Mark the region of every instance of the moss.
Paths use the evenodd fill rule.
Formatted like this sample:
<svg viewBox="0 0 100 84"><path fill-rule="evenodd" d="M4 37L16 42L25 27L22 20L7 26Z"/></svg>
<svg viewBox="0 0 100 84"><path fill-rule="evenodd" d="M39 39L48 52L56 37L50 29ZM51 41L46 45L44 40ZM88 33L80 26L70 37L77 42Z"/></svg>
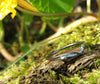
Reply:
<svg viewBox="0 0 100 84"><path fill-rule="evenodd" d="M100 68L100 59L98 59L95 61L95 65Z"/></svg>
<svg viewBox="0 0 100 84"><path fill-rule="evenodd" d="M52 70L48 71L50 72L50 76L54 79L58 78L56 76L56 72Z"/></svg>
<svg viewBox="0 0 100 84"><path fill-rule="evenodd" d="M86 75L89 75L87 77L87 81L88 79L89 83L94 84L100 84L100 70L93 70L93 72Z"/></svg>
<svg viewBox="0 0 100 84"><path fill-rule="evenodd" d="M75 74L74 77L70 78L60 75L60 76L63 81L63 82L73 84L88 84L90 82L86 81L85 81L78 76L79 75Z"/></svg>
<svg viewBox="0 0 100 84"><path fill-rule="evenodd" d="M20 82L20 77L19 77L14 80L10 82L9 81L5 83L10 84L19 84L20 83L19 80Z"/></svg>
<svg viewBox="0 0 100 84"><path fill-rule="evenodd" d="M90 23L85 25L81 25L81 26L74 30L72 30L74 31L68 34L62 35L61 35L58 40L57 40L52 43L51 42L51 46L49 45L42 46L42 45L39 47L35 49L28 55L28 59L25 61L20 61L20 65L16 65L18 64L12 66L12 68L6 71L1 72L0 74L1 76L0 75L0 80L4 80L8 81L10 79L11 81L7 83L9 84L13 84L15 82L17 84L19 83L19 81L20 77L24 76L26 77L29 73L30 75L30 71L35 70L36 67L39 66L39 63L46 63L45 61L45 57L52 52L68 44L75 42L81 41L85 41L87 44L87 46L91 46L95 44L100 43L100 37L99 39L100 32L99 34L100 29L100 25L98 21L97 23ZM89 73L85 80L78 76L78 74L74 75L75 76L71 78L65 77L67 76L60 75L61 81L68 83L77 84L87 84L91 83L92 84L97 84L95 83L100 82L99 79L100 81L100 74L99 70L95 70L91 73ZM55 72L51 70L49 76L50 74L51 79L53 78L55 80L57 78ZM100 64L98 60L97 65L100 65ZM14 80L11 79L13 78ZM19 78L17 78L18 76ZM81 74L81 71L80 72ZM46 78L46 75L45 76Z"/></svg>

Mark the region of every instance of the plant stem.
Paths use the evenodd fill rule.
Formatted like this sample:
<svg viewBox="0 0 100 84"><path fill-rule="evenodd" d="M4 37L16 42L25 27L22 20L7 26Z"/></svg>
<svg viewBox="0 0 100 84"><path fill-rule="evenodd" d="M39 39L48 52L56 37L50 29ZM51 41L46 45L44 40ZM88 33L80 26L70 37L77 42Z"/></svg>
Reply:
<svg viewBox="0 0 100 84"><path fill-rule="evenodd" d="M91 0L87 0L87 12L90 13L91 13Z"/></svg>
<svg viewBox="0 0 100 84"><path fill-rule="evenodd" d="M31 43L29 39L29 31L26 25L25 24L25 29L27 40L29 44L30 46L31 44Z"/></svg>
<svg viewBox="0 0 100 84"><path fill-rule="evenodd" d="M45 31L47 23L46 23L44 20L43 25L39 33L39 34L43 34Z"/></svg>
<svg viewBox="0 0 100 84"><path fill-rule="evenodd" d="M59 24L59 28L62 28L63 26L64 18L61 18Z"/></svg>
<svg viewBox="0 0 100 84"><path fill-rule="evenodd" d="M100 0L96 0L97 2L99 12L98 15L98 20L100 20Z"/></svg>
<svg viewBox="0 0 100 84"><path fill-rule="evenodd" d="M54 31L57 32L57 28L49 21L47 21L48 26Z"/></svg>
<svg viewBox="0 0 100 84"><path fill-rule="evenodd" d="M66 16L70 16L83 15L87 15L98 16L96 14L83 12L75 13L62 13L52 14L40 13L32 11L27 10L22 8L18 6L16 8L21 11L32 15L39 16L44 17L42 16L49 17L53 17L64 16L62 17Z"/></svg>
<svg viewBox="0 0 100 84"><path fill-rule="evenodd" d="M21 21L21 28L19 38L19 42L21 46L24 44L23 38L24 30L24 16L22 16Z"/></svg>
<svg viewBox="0 0 100 84"><path fill-rule="evenodd" d="M4 30L3 25L1 20L0 23L0 42L3 41L4 37Z"/></svg>

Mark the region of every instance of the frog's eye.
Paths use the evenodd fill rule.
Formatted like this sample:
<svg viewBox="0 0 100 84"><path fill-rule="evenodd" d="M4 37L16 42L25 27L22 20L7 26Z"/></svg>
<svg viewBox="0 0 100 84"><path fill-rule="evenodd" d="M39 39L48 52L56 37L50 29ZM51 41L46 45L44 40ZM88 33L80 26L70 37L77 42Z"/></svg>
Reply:
<svg viewBox="0 0 100 84"><path fill-rule="evenodd" d="M59 58L62 60L67 60L65 59L75 57L80 55L84 52L85 46L84 42L78 42L74 43L67 45L63 47L58 50L56 50L56 51L52 53L48 56L47 57L48 60L53 60ZM83 44L80 49L79 51L75 51L69 52L65 53L67 52L54 56L53 58L53 55L66 48L76 45L80 45Z"/></svg>

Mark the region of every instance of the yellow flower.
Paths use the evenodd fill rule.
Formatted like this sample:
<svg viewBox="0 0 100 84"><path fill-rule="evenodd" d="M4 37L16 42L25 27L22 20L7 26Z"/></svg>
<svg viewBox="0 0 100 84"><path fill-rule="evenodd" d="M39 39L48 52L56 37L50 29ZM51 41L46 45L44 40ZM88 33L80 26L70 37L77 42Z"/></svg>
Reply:
<svg viewBox="0 0 100 84"><path fill-rule="evenodd" d="M17 5L17 0L0 0L0 20L1 20L7 15L10 13L12 13L11 16L13 19L16 14L16 10L14 9Z"/></svg>
<svg viewBox="0 0 100 84"><path fill-rule="evenodd" d="M39 10L27 2L28 1L22 0L16 0L18 1L18 5L21 7L26 9L29 10L37 12L39 12Z"/></svg>

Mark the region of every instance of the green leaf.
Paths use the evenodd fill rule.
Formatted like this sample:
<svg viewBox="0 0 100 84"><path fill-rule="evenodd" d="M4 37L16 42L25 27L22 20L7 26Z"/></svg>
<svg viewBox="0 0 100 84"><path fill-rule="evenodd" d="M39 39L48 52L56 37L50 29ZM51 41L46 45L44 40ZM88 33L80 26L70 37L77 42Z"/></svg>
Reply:
<svg viewBox="0 0 100 84"><path fill-rule="evenodd" d="M33 15L28 15L30 14L23 13L25 18L25 25L28 26L31 24L33 17Z"/></svg>
<svg viewBox="0 0 100 84"><path fill-rule="evenodd" d="M30 48L28 44L26 44L22 46L21 49L22 52L25 53L28 51L29 51Z"/></svg>
<svg viewBox="0 0 100 84"><path fill-rule="evenodd" d="M72 10L74 6L75 0L28 0L29 4L30 3L41 12L44 13L70 13Z"/></svg>

